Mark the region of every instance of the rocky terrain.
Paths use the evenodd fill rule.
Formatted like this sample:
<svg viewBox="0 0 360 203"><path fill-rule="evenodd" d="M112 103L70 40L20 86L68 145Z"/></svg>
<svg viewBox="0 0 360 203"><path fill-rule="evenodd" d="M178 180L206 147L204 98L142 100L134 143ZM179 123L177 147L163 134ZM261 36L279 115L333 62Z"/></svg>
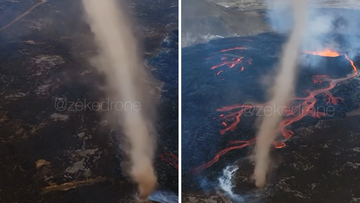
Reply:
<svg viewBox="0 0 360 203"><path fill-rule="evenodd" d="M225 7L244 11L254 10L258 10L271 8L271 6L276 5L273 3L280 4L286 1L287 0L278 0L274 1L270 0L208 0L210 1ZM313 7L330 8L342 8L359 9L360 7L360 1L356 0L308 0L309 4Z"/></svg>
<svg viewBox="0 0 360 203"><path fill-rule="evenodd" d="M249 198L246 202L280 202L309 202L344 203L356 203L360 202L360 194L356 188L359 188L358 174L360 159L359 151L360 129L358 124L359 115L339 119L322 121L314 126L300 129L295 132L296 136L292 141L288 142L288 147L272 152L282 159L281 163L272 175L271 183L266 186L263 190L254 190L253 181L249 178L252 173L253 166L247 162L240 164L240 170L235 174L234 181L236 185L235 191L239 194ZM199 193L183 193L184 202L221 202L225 203L233 201L223 195L212 194L206 195Z"/></svg>
<svg viewBox="0 0 360 203"><path fill-rule="evenodd" d="M134 186L127 178L121 168L122 154L119 148L119 132L111 129L103 116L106 110L90 108L93 102L107 102L106 98L101 87L106 79L87 62L95 52L92 34L82 15L81 1L68 0L62 1L39 1L35 0L27 1L0 0L0 139L0 202L8 203L35 202L132 202L135 195ZM177 108L177 72L178 68L177 64L178 14L177 1L157 1L143 0L135 2L126 2L135 20L134 31L143 44L144 67L153 73L159 81L149 85L149 91L160 98L158 130L159 136L159 148L156 159L156 169L159 175L159 183L161 188L174 192L178 191L177 162Z"/></svg>
<svg viewBox="0 0 360 203"><path fill-rule="evenodd" d="M188 0L182 0L182 46L184 47L209 41L209 40L223 37L236 36L248 36L270 31L270 27L265 22L260 12L242 12L232 9L227 8L206 0L198 0L194 1Z"/></svg>
<svg viewBox="0 0 360 203"><path fill-rule="evenodd" d="M247 0L198 0L194 1L188 0L183 0L182 5L182 47L190 46L196 44L207 42L213 39L216 39L224 37L245 36L250 36L275 31L269 23L268 9L281 8L281 1ZM345 16L346 19L356 19L360 17L358 12L355 10L360 8L360 1L354 0L340 1L342 0L331 0L327 1L315 0L311 0L309 3L309 8L327 10L331 12L323 14L326 15L333 11L332 15ZM286 9L277 14L280 19L292 19L292 14L291 9ZM351 24L357 24L352 27L359 27L359 23L357 22L351 22ZM330 9L341 9L339 12Z"/></svg>

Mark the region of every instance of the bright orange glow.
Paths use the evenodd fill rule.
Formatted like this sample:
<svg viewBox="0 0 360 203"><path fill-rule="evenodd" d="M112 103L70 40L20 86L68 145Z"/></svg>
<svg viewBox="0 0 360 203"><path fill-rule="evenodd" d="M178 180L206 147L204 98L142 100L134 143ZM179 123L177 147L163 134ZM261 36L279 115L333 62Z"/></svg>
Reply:
<svg viewBox="0 0 360 203"><path fill-rule="evenodd" d="M244 57L240 56L234 56L234 54L229 55L229 54L225 52L229 52L235 50L247 50L247 47L236 47L232 48L224 49L217 53L221 53L223 55L221 58L221 62L211 67L212 70L220 68L229 67L227 68L231 69L238 65L241 65L240 70L241 71L245 70L245 66L251 65L252 61L252 59L250 58L245 59ZM207 60L214 59L214 56L206 58L205 59ZM216 72L216 75L218 75L223 72L223 70Z"/></svg>
<svg viewBox="0 0 360 203"><path fill-rule="evenodd" d="M276 149L279 149L284 147L287 145L283 142L279 141L275 141L273 144Z"/></svg>
<svg viewBox="0 0 360 203"><path fill-rule="evenodd" d="M322 51L312 52L307 51L303 53L305 53L315 55L326 57L337 57L341 55L341 54L335 51L333 51L329 49L326 49Z"/></svg>

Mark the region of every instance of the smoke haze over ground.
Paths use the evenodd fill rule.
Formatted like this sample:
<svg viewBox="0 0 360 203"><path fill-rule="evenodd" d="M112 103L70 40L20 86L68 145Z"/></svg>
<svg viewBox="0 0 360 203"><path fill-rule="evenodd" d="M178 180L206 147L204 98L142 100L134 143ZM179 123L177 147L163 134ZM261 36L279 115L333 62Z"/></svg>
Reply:
<svg viewBox="0 0 360 203"><path fill-rule="evenodd" d="M307 13L307 25L305 29L305 34L302 46L302 51L319 51L327 49L336 50L340 49L340 46L334 34L340 34L344 35L343 40L344 40L343 44L350 48L349 56L351 57L356 55L356 53L352 53L351 50L359 49L360 45L358 44L359 38L356 34L360 31L359 26L359 22L357 21L358 15L355 14L356 10L348 9L341 10L339 9L320 9L322 2L312 2L311 7ZM293 22L294 20L291 13L287 10L285 6L281 4L270 4L267 12L268 22L275 32L285 33L289 31L293 28ZM301 61L306 65L315 66L321 65L322 59L321 58L317 59L312 58L311 60L305 58ZM351 0L346 0L341 2L341 4L350 4L355 2Z"/></svg>
<svg viewBox="0 0 360 203"><path fill-rule="evenodd" d="M143 80L150 77L144 72L137 48L137 43L131 31L131 28L121 9L115 0L100 1L98 0L83 0L84 7L87 13L88 21L95 36L95 40L99 50L99 56L92 61L97 68L107 76L107 94L112 101L129 101L133 103L137 102L141 102L141 110L134 109L122 111L113 111L108 115L110 120L115 127L120 124L129 146L123 149L129 157L130 164L128 170L129 174L134 181L138 183L139 195L140 199L146 199L152 192L155 188L157 183L157 178L154 171L153 164L154 153L156 145L153 126L154 119L152 114L148 115L151 110L145 108L149 106L153 107L154 103L149 102L153 99L145 96Z"/></svg>
<svg viewBox="0 0 360 203"><path fill-rule="evenodd" d="M257 140L254 151L255 153L255 163L254 176L256 187L263 187L265 183L269 167L270 161L269 155L270 149L279 132L278 127L283 115L275 110L287 105L293 95L297 62L297 59L300 52L300 48L302 40L303 28L305 27L306 19L307 1L303 1L293 0L292 3L295 20L294 25L289 41L285 46L279 69L279 73L276 77L275 85L271 91L273 91L273 96L269 103L271 106L271 114L264 117L257 134Z"/></svg>

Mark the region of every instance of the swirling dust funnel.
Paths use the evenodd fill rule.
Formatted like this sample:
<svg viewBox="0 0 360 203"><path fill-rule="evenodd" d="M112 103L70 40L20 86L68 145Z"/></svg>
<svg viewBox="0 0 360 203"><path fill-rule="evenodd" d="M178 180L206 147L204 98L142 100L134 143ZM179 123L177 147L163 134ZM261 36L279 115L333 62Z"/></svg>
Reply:
<svg viewBox="0 0 360 203"><path fill-rule="evenodd" d="M137 41L134 36L131 29L131 25L123 12L124 8L119 5L116 0L83 0L83 5L87 16L87 20L95 37L95 42L98 49L98 56L91 61L93 66L105 74L107 83L106 85L107 95L112 101L140 102L142 106L152 107L150 104L151 98L145 98L144 90L144 79L147 75L143 68L137 47ZM130 161L129 166L126 170L131 178L138 184L139 198L143 200L147 199L157 186L157 179L153 165L154 153L156 146L155 134L153 128L153 119L148 119L149 115L144 114L149 111L142 109L140 111L135 109L120 111L114 111L108 112L108 120L113 122L115 128L117 124L122 129L129 147L124 149Z"/></svg>

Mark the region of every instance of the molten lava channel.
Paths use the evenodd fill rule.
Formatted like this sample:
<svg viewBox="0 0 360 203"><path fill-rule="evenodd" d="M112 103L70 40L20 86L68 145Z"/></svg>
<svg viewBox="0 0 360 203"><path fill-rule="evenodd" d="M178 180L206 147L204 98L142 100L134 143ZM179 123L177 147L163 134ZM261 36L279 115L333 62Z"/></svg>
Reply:
<svg viewBox="0 0 360 203"><path fill-rule="evenodd" d="M322 83L327 82L329 87L313 90L305 90L304 93L308 96L302 97L297 97L293 98L293 103L297 102L299 103L298 108L284 108L282 109L285 116L279 127L283 137L282 141L274 141L274 148L282 148L286 146L285 142L293 136L293 131L286 129L289 125L309 115L315 118L319 118L328 114L315 110L314 106L317 102L315 96L320 95L324 95L327 100L326 103L329 104L337 105L339 100L344 100L340 97L334 97L330 91L339 83L352 78L358 75L358 71L353 61L349 58L347 54L343 54L327 49L323 51L311 52L303 52L306 54L316 55L326 57L338 57L343 56L348 60L353 69L353 73L346 77L334 79L327 75L315 75L313 78L314 83ZM218 112L225 112L219 116L225 129L220 130L220 134L223 135L229 131L234 131L241 120L241 116L249 112L254 112L254 110L259 110L271 104L268 103L261 104L238 104L230 106L227 106L217 109ZM256 140L255 138L248 140L243 140L231 141L227 144L230 146L217 153L213 159L202 165L193 169L193 173L199 173L212 165L219 160L219 158L231 150L244 148L244 147L255 144ZM235 60L226 61L227 58L223 56L221 64L211 67L212 70L225 65L227 65L230 69L242 62L243 57L240 57ZM221 50L222 53L240 48ZM231 111L231 113L226 114L224 113ZM245 69L242 66L241 70ZM251 65L251 62L247 64ZM215 75L219 75L219 72Z"/></svg>
<svg viewBox="0 0 360 203"><path fill-rule="evenodd" d="M164 152L163 154L160 154L160 160L165 162L171 166L172 166L177 169L178 169L178 158L177 156L173 154L168 152Z"/></svg>
<svg viewBox="0 0 360 203"><path fill-rule="evenodd" d="M244 70L246 65L251 65L252 61L252 59L250 58L245 59L244 57L236 57L238 56L224 54L221 59L221 63L218 64L211 67L212 71L213 69L217 69L221 67L226 66L230 69L234 68L237 65L241 64L240 72ZM238 50L245 50L248 48L244 47L233 47L235 48L224 49L220 51L220 53L224 53L229 51ZM219 75L224 72L224 70L220 70L214 75ZM205 58L208 60L214 58L212 57L208 58Z"/></svg>
<svg viewBox="0 0 360 203"><path fill-rule="evenodd" d="M341 55L342 54L340 54L337 52L333 51L330 49L326 49L322 51L312 52L307 51L303 53L305 53L315 55L326 57L337 57Z"/></svg>

